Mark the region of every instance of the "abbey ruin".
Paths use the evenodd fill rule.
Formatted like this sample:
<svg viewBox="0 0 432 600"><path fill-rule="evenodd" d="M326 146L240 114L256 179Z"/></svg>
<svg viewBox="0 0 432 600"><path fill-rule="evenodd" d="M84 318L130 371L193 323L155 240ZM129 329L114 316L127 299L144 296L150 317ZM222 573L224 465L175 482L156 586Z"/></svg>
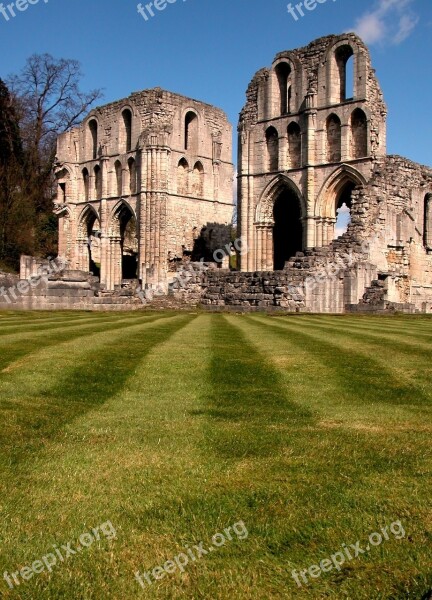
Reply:
<svg viewBox="0 0 432 600"><path fill-rule="evenodd" d="M432 170L400 157L386 155L386 105L365 44L354 34L324 36L303 48L279 53L270 67L259 70L249 85L238 128L239 150L238 177L238 235L245 250L237 255L237 267L215 263L213 252L231 240L233 169L231 127L222 110L157 88L134 94L124 100L93 110L80 126L59 137L56 170L58 189L55 211L59 218L59 258L69 264L64 273L51 276L45 288L31 290L11 303L0 298L0 306L92 308L141 307L134 290L160 287L184 300L198 302L211 309L311 311L315 312L382 311L431 312L432 303ZM179 272L202 260L208 266L183 285L176 285ZM33 277L40 263L23 257L21 279ZM341 230L342 216L350 223Z"/></svg>

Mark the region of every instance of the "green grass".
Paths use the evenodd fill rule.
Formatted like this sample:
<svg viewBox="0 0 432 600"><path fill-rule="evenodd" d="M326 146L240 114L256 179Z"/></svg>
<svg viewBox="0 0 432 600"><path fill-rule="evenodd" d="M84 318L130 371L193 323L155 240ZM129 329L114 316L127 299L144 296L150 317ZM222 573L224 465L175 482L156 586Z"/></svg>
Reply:
<svg viewBox="0 0 432 600"><path fill-rule="evenodd" d="M10 313L0 315L0 598L30 600L60 599L127 600L138 598L227 600L284 599L420 600L432 587L431 551L432 533L431 488L431 361L432 319L425 317L242 316L194 313ZM1 574L16 572L70 541L76 548L79 536L110 520L117 538L104 537L61 563L10 589ZM241 521L249 532L245 540L231 532L233 539L215 551L142 589L134 577L135 571L148 572L197 544L210 545L212 536ZM307 569L359 540L364 549L370 534L399 520L406 535L399 540L390 532L389 539L360 556L298 587L290 573Z"/></svg>

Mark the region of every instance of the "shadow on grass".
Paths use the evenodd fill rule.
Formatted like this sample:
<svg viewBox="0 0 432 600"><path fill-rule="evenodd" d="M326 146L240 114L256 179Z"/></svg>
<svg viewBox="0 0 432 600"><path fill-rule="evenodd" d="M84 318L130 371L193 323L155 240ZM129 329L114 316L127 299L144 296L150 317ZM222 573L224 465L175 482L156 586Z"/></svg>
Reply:
<svg viewBox="0 0 432 600"><path fill-rule="evenodd" d="M34 453L58 434L65 425L89 411L101 405L121 391L129 377L134 374L138 365L155 346L163 343L192 320L191 316L181 316L168 321L160 318L151 319L161 321L146 331L147 321L142 324L142 329L131 331L124 324L115 328L123 328L124 336L115 338L114 343L98 349L93 353L91 338L87 338L87 349L79 358L72 369L68 369L63 373L59 372L56 384L33 397L24 398L25 411L17 403L10 417L14 419L13 426L3 428L0 437L0 456L10 467L22 461L34 460Z"/></svg>
<svg viewBox="0 0 432 600"><path fill-rule="evenodd" d="M59 344L63 342L68 342L81 337L87 337L91 334L108 331L113 331L127 327L129 323L135 324L140 321L149 323L163 316L151 317L146 316L139 317L135 316L127 318L128 317L119 316L114 320L90 322L86 318L84 323L76 322L72 324L68 323L56 328L47 330L45 336L38 335L41 331L25 332L29 337L12 342L1 348L0 365L0 376L2 371L14 362L33 352ZM32 333L36 334L33 338ZM19 334L25 333L20 331Z"/></svg>
<svg viewBox="0 0 432 600"><path fill-rule="evenodd" d="M206 432L206 444L223 459L240 459L250 457L265 457L278 453L283 446L289 444L291 432L313 422L312 414L296 403L280 374L248 340L238 328L230 324L225 316L213 315L211 327L212 343L212 354L209 377L211 386L209 393L205 398L206 407L193 414L207 417Z"/></svg>
<svg viewBox="0 0 432 600"><path fill-rule="evenodd" d="M262 317L245 317L249 323L267 331L271 329L272 333L288 341L292 345L305 350L326 366L331 377L338 383L345 399L356 404L367 402L373 404L381 403L395 405L420 405L429 404L430 400L421 389L413 385L408 385L395 377L393 371L384 367L380 362L362 352L358 352L342 346L336 342L329 341L327 332L312 331L291 321L280 322L276 323L270 318L265 322ZM376 352L379 352L381 342L377 341ZM351 334L347 331L346 336L348 342ZM343 334L343 322L339 332Z"/></svg>

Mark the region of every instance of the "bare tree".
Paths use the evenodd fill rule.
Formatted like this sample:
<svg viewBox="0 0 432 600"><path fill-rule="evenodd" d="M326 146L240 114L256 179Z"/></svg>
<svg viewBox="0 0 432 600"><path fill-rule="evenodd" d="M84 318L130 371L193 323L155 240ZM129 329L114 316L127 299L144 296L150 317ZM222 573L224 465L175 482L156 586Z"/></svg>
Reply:
<svg viewBox="0 0 432 600"><path fill-rule="evenodd" d="M97 89L86 92L81 91L79 85L82 76L80 64L77 60L57 59L48 54L39 55L35 54L28 59L22 71L18 74L10 76L7 83L10 90L16 101L19 108L21 135L26 150L33 167L46 172L52 168L55 152L55 140L59 134L78 124L94 103L102 97L101 90Z"/></svg>
<svg viewBox="0 0 432 600"><path fill-rule="evenodd" d="M18 206L18 197L21 204L19 212L23 217L22 226L25 221L24 215L28 215L25 227L27 240L32 240L31 247L25 250L44 256L56 253L57 231L57 221L52 213L53 185L53 168L56 151L56 139L59 134L78 124L95 103L102 97L101 90L96 89L84 93L80 88L81 72L80 63L74 60L57 59L48 54L35 55L29 58L20 73L9 76L7 83L17 119L23 151L23 175L21 185L12 189L13 195L3 199L3 208L11 218L13 212L9 205L14 198L13 206ZM15 165L11 173L18 172ZM15 231L14 238L20 237ZM6 175L0 173L3 179Z"/></svg>

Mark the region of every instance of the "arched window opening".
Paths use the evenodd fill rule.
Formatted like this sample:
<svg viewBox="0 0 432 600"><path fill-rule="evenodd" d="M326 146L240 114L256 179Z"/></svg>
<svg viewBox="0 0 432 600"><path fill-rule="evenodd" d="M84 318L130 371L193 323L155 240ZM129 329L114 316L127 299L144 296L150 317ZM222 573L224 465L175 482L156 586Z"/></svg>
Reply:
<svg viewBox="0 0 432 600"><path fill-rule="evenodd" d="M129 182L129 191L131 195L133 195L137 193L137 178L136 163L134 159L133 158L129 158L128 162Z"/></svg>
<svg viewBox="0 0 432 600"><path fill-rule="evenodd" d="M198 119L197 115L193 111L189 111L186 115L185 119L184 148L191 152L196 152L198 144Z"/></svg>
<svg viewBox="0 0 432 600"><path fill-rule="evenodd" d="M137 278L138 264L138 250L137 227L136 219L131 210L126 204L122 204L115 213L113 222L115 225L116 235L119 239L119 246L116 250L119 254L119 258L121 258L121 280L132 280Z"/></svg>
<svg viewBox="0 0 432 600"><path fill-rule="evenodd" d="M432 194L428 194L425 198L424 203L424 245L427 251L432 251Z"/></svg>
<svg viewBox="0 0 432 600"><path fill-rule="evenodd" d="M354 54L352 47L348 45L345 45L338 48L335 54L337 69L339 77L339 92L340 102L343 102L354 97L354 62L353 58Z"/></svg>
<svg viewBox="0 0 432 600"><path fill-rule="evenodd" d="M125 152L130 152L132 147L132 113L129 108L122 111L122 145Z"/></svg>
<svg viewBox="0 0 432 600"><path fill-rule="evenodd" d="M282 62L277 65L275 69L279 87L280 107L280 112L282 116L290 112L291 109L290 104L292 91L291 86L290 77L291 79L291 68L288 63Z"/></svg>
<svg viewBox="0 0 432 600"><path fill-rule="evenodd" d="M66 182L61 182L63 183L59 183L59 195L58 195L60 202L65 203L67 202L67 186Z"/></svg>
<svg viewBox="0 0 432 600"><path fill-rule="evenodd" d="M351 156L355 159L366 157L368 153L367 126L367 118L365 114L362 110L357 108L353 112L351 116Z"/></svg>
<svg viewBox="0 0 432 600"><path fill-rule="evenodd" d="M355 182L348 181L343 187L337 197L335 211L336 217L336 221L334 233L334 239L335 239L341 236L346 232L351 221L352 193L356 186Z"/></svg>
<svg viewBox="0 0 432 600"><path fill-rule="evenodd" d="M95 212L91 209L86 208L82 214L80 226L79 228L80 234L86 241L87 254L83 253L83 263L81 264L81 268L90 272L99 277L100 276L101 258L100 233L100 224Z"/></svg>
<svg viewBox="0 0 432 600"><path fill-rule="evenodd" d="M193 196L198 197L203 197L204 193L204 170L202 164L199 162L197 162L194 167L193 173L192 190Z"/></svg>
<svg viewBox="0 0 432 600"><path fill-rule="evenodd" d="M298 124L292 121L288 127L288 139L289 161L289 168L292 169L301 168L301 132L300 128Z"/></svg>
<svg viewBox="0 0 432 600"><path fill-rule="evenodd" d="M327 120L327 161L330 163L341 162L341 144L342 140L341 131L341 122L337 115L332 114Z"/></svg>
<svg viewBox="0 0 432 600"><path fill-rule="evenodd" d="M186 159L182 158L179 162L177 172L177 191L178 195L186 196L188 193L188 178L189 166Z"/></svg>
<svg viewBox="0 0 432 600"><path fill-rule="evenodd" d="M123 173L122 166L120 162L121 161L116 161L115 165L115 169L116 191L116 195L121 198L123 191Z"/></svg>
<svg viewBox="0 0 432 600"><path fill-rule="evenodd" d="M95 194L95 198L99 200L102 196L102 173L101 168L97 164L94 169L94 182Z"/></svg>
<svg viewBox="0 0 432 600"><path fill-rule="evenodd" d="M346 64L345 71L345 100L350 100L354 99L354 57L352 54L348 59Z"/></svg>
<svg viewBox="0 0 432 600"><path fill-rule="evenodd" d="M88 168L84 168L82 172L83 185L84 193L84 197L86 202L89 200L89 196L90 186L89 187L90 181L89 173L87 169Z"/></svg>
<svg viewBox="0 0 432 600"><path fill-rule="evenodd" d="M266 132L266 139L268 159L268 169L271 171L278 171L279 165L279 138L277 130L273 127L269 127Z"/></svg>
<svg viewBox="0 0 432 600"><path fill-rule="evenodd" d="M91 148L91 156L94 161L97 158L98 148L98 125L96 120L92 119L88 124L90 134Z"/></svg>
<svg viewBox="0 0 432 600"><path fill-rule="evenodd" d="M283 190L276 200L274 206L273 214L274 218L273 238L274 260L274 270L282 270L289 259L294 256L303 249L303 228L301 220L301 210L299 198L292 190L287 188Z"/></svg>

